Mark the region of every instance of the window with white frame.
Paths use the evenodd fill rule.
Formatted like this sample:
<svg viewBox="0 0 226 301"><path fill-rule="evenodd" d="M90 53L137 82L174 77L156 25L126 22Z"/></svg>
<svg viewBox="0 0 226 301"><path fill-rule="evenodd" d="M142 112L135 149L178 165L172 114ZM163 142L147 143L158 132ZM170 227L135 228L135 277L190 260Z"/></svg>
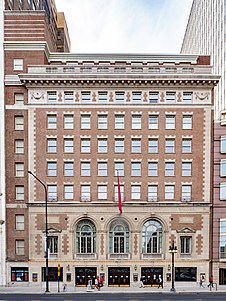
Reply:
<svg viewBox="0 0 226 301"><path fill-rule="evenodd" d="M57 185L47 185L47 197L48 201L56 201L57 199Z"/></svg>
<svg viewBox="0 0 226 301"><path fill-rule="evenodd" d="M99 115L98 116L98 129L107 129L108 127L108 115L106 114L101 114Z"/></svg>
<svg viewBox="0 0 226 301"><path fill-rule="evenodd" d="M85 92L81 92L81 100L83 103L87 103L91 102L91 92L87 91L83 91Z"/></svg>
<svg viewBox="0 0 226 301"><path fill-rule="evenodd" d="M192 185L183 184L182 187L182 201L189 201L191 200L192 190Z"/></svg>
<svg viewBox="0 0 226 301"><path fill-rule="evenodd" d="M15 197L17 201L24 201L24 186L22 185L17 185L15 188Z"/></svg>
<svg viewBox="0 0 226 301"><path fill-rule="evenodd" d="M114 198L115 202L118 202L118 185L114 185ZM124 201L124 185L120 183L120 187L121 201Z"/></svg>
<svg viewBox="0 0 226 301"><path fill-rule="evenodd" d="M221 136L221 141L220 152L222 153L226 153L226 136Z"/></svg>
<svg viewBox="0 0 226 301"><path fill-rule="evenodd" d="M115 129L124 129L125 127L125 120L124 122L125 116L121 114L117 114L119 115L115 115Z"/></svg>
<svg viewBox="0 0 226 301"><path fill-rule="evenodd" d="M134 200L140 200L141 198L141 185L131 185L131 199Z"/></svg>
<svg viewBox="0 0 226 301"><path fill-rule="evenodd" d="M158 176L158 162L148 162L148 176Z"/></svg>
<svg viewBox="0 0 226 301"><path fill-rule="evenodd" d="M73 200L74 196L74 186L72 185L64 185L64 199L67 200Z"/></svg>
<svg viewBox="0 0 226 301"><path fill-rule="evenodd" d="M96 253L96 228L92 221L91 221L87 219L86 220L82 219L78 224L76 230L76 253L81 254L92 254Z"/></svg>
<svg viewBox="0 0 226 301"><path fill-rule="evenodd" d="M64 94L64 101L67 102L71 102L69 103L74 102L74 92L72 91L65 91Z"/></svg>
<svg viewBox="0 0 226 301"><path fill-rule="evenodd" d="M160 224L157 220L151 219L147 221L143 224L142 231L142 253L145 254L161 254L162 252L162 241L163 241L162 237L163 229L161 223Z"/></svg>
<svg viewBox="0 0 226 301"><path fill-rule="evenodd" d="M14 103L19 105L20 104L24 104L24 94L22 93L15 93L14 96Z"/></svg>
<svg viewBox="0 0 226 301"><path fill-rule="evenodd" d="M72 114L65 114L64 117L64 129L73 129L74 127L74 115Z"/></svg>
<svg viewBox="0 0 226 301"><path fill-rule="evenodd" d="M131 176L141 176L141 162L132 162L131 165Z"/></svg>
<svg viewBox="0 0 226 301"><path fill-rule="evenodd" d="M141 118L142 116L137 114L136 115L132 115L132 129L141 129Z"/></svg>
<svg viewBox="0 0 226 301"><path fill-rule="evenodd" d="M23 231L24 229L25 223L25 219L23 214L16 214L15 218L16 218L15 226L16 230Z"/></svg>
<svg viewBox="0 0 226 301"><path fill-rule="evenodd" d="M81 141L81 153L90 153L91 149L91 143L90 138L82 138Z"/></svg>
<svg viewBox="0 0 226 301"><path fill-rule="evenodd" d="M81 185L81 201L85 201L83 202L90 201L91 199L91 192L90 185Z"/></svg>
<svg viewBox="0 0 226 301"><path fill-rule="evenodd" d="M107 200L107 185L98 185L98 199L101 200Z"/></svg>
<svg viewBox="0 0 226 301"><path fill-rule="evenodd" d="M24 140L22 139L16 139L15 142L15 153L18 154L24 154Z"/></svg>
<svg viewBox="0 0 226 301"><path fill-rule="evenodd" d="M52 162L47 162L47 175L53 177L51 176L56 177L57 175L57 162L55 161L50 161Z"/></svg>
<svg viewBox="0 0 226 301"><path fill-rule="evenodd" d="M174 194L175 186L173 185L165 185L165 198L166 200L170 200L174 199Z"/></svg>
<svg viewBox="0 0 226 301"><path fill-rule="evenodd" d="M192 129L192 115L183 115L182 124L182 129Z"/></svg>
<svg viewBox="0 0 226 301"><path fill-rule="evenodd" d="M115 138L115 153L124 153L124 141L123 137L122 139L117 138L116 140Z"/></svg>
<svg viewBox="0 0 226 301"><path fill-rule="evenodd" d="M180 239L180 252L183 256L184 253L184 255L188 255L191 254L191 245L192 237L188 236L181 236Z"/></svg>
<svg viewBox="0 0 226 301"><path fill-rule="evenodd" d="M192 151L192 139L190 138L183 138L182 141L182 153L191 153Z"/></svg>
<svg viewBox="0 0 226 301"><path fill-rule="evenodd" d="M182 176L191 176L192 174L192 162L182 162Z"/></svg>
<svg viewBox="0 0 226 301"><path fill-rule="evenodd" d="M114 172L115 177L120 176L118 177L124 176L124 161L117 161L117 163L116 161L114 165L115 167L115 174Z"/></svg>
<svg viewBox="0 0 226 301"><path fill-rule="evenodd" d="M25 253L25 244L24 240L16 240L16 255L24 255Z"/></svg>
<svg viewBox="0 0 226 301"><path fill-rule="evenodd" d="M108 149L107 144L107 137L106 139L104 138L98 138L98 153L107 153Z"/></svg>
<svg viewBox="0 0 226 301"><path fill-rule="evenodd" d="M108 100L108 93L104 91L100 91L99 93L98 91L98 102L102 103L106 103Z"/></svg>
<svg viewBox="0 0 226 301"><path fill-rule="evenodd" d="M175 139L170 138L172 139L167 138L165 141L165 153L175 153Z"/></svg>
<svg viewBox="0 0 226 301"><path fill-rule="evenodd" d="M175 176L175 162L165 162L165 176Z"/></svg>
<svg viewBox="0 0 226 301"><path fill-rule="evenodd" d="M166 92L166 103L175 103L176 101L176 93L174 92Z"/></svg>
<svg viewBox="0 0 226 301"><path fill-rule="evenodd" d="M90 129L91 127L91 116L88 114L82 114L81 117L81 129Z"/></svg>
<svg viewBox="0 0 226 301"><path fill-rule="evenodd" d="M15 124L15 130L24 130L24 116L15 116L15 120L14 118Z"/></svg>
<svg viewBox="0 0 226 301"><path fill-rule="evenodd" d="M24 163L15 163L15 176L18 177L24 177Z"/></svg>
<svg viewBox="0 0 226 301"><path fill-rule="evenodd" d="M67 153L73 153L74 149L74 142L73 138L64 138L64 152Z"/></svg>
<svg viewBox="0 0 226 301"><path fill-rule="evenodd" d="M23 71L23 59L14 59L14 71Z"/></svg>
<svg viewBox="0 0 226 301"><path fill-rule="evenodd" d="M47 98L48 102L54 103L57 102L57 92L55 91L48 91L47 94Z"/></svg>
<svg viewBox="0 0 226 301"><path fill-rule="evenodd" d="M98 176L102 176L104 177L108 175L108 166L107 162L98 162Z"/></svg>
<svg viewBox="0 0 226 301"><path fill-rule="evenodd" d="M159 92L149 92L149 103L151 104L155 104L159 102Z"/></svg>
<svg viewBox="0 0 226 301"><path fill-rule="evenodd" d="M115 220L110 226L109 235L109 253L118 254L120 254L129 253L130 249L130 242L129 244L130 239L130 235L129 228L126 222L122 221Z"/></svg>
<svg viewBox="0 0 226 301"><path fill-rule="evenodd" d="M220 183L220 200L223 200L221 201L226 200L226 183Z"/></svg>
<svg viewBox="0 0 226 301"><path fill-rule="evenodd" d="M220 258L222 259L226 259L226 219L220 219L220 249L219 247L220 254Z"/></svg>
<svg viewBox="0 0 226 301"><path fill-rule="evenodd" d="M47 128L50 129L56 129L57 127L57 115L55 114L48 114L47 117Z"/></svg>
<svg viewBox="0 0 226 301"><path fill-rule="evenodd" d="M90 176L90 162L81 162L81 176Z"/></svg>
<svg viewBox="0 0 226 301"><path fill-rule="evenodd" d="M50 153L56 153L57 151L57 139L55 138L48 138L47 141L47 152Z"/></svg>
<svg viewBox="0 0 226 301"><path fill-rule="evenodd" d="M132 92L132 102L135 103L141 103L142 101L142 93L140 92Z"/></svg>
<svg viewBox="0 0 226 301"><path fill-rule="evenodd" d="M158 138L150 138L148 141L148 152L151 153L158 153Z"/></svg>
<svg viewBox="0 0 226 301"><path fill-rule="evenodd" d="M125 100L125 92L115 92L115 102L120 103L124 102Z"/></svg>
<svg viewBox="0 0 226 301"><path fill-rule="evenodd" d="M193 93L191 92L183 92L183 103L189 104L193 102L192 101Z"/></svg>
<svg viewBox="0 0 226 301"><path fill-rule="evenodd" d="M74 176L74 164L73 160L72 162L66 161L68 162L64 162L64 176L68 176L70 177Z"/></svg>
<svg viewBox="0 0 226 301"><path fill-rule="evenodd" d="M226 159L221 159L220 162L220 175L221 177L225 177L226 175Z"/></svg>
<svg viewBox="0 0 226 301"><path fill-rule="evenodd" d="M166 129L175 129L175 115L166 115Z"/></svg>
<svg viewBox="0 0 226 301"><path fill-rule="evenodd" d="M148 185L148 201L157 201L158 199L158 185Z"/></svg>
<svg viewBox="0 0 226 301"><path fill-rule="evenodd" d="M48 236L48 250L51 255L55 254L54 255L58 254L58 237L56 236Z"/></svg>
<svg viewBox="0 0 226 301"><path fill-rule="evenodd" d="M139 138L133 138L131 142L132 145L130 146L132 146L131 151L133 153L141 153L141 139Z"/></svg>
<svg viewBox="0 0 226 301"><path fill-rule="evenodd" d="M159 116L157 115L149 115L149 129L158 129L158 124Z"/></svg>

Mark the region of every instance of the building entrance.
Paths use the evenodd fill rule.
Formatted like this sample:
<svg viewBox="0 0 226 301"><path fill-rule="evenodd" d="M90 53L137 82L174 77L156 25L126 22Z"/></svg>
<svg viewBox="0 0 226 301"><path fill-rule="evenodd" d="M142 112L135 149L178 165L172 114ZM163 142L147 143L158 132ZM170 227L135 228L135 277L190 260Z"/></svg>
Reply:
<svg viewBox="0 0 226 301"><path fill-rule="evenodd" d="M219 284L222 285L226 285L226 269L220 268L219 273Z"/></svg>
<svg viewBox="0 0 226 301"><path fill-rule="evenodd" d="M109 267L108 270L108 286L130 286L130 268L126 267Z"/></svg>
<svg viewBox="0 0 226 301"><path fill-rule="evenodd" d="M159 267L144 267L142 268L141 269L141 276L143 280L144 285L149 286L154 286L158 285L159 276L160 277L161 277L163 281L163 268Z"/></svg>
<svg viewBox="0 0 226 301"><path fill-rule="evenodd" d="M95 283L95 278L97 274L97 268L95 267L76 267L75 270L75 285L78 286L87 286L89 280L93 280L92 281L93 286Z"/></svg>

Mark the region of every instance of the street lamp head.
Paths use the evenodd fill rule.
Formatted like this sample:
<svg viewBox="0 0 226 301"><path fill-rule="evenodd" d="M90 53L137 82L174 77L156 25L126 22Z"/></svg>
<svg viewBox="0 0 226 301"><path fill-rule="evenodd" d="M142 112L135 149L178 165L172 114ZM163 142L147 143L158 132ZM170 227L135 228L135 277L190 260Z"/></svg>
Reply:
<svg viewBox="0 0 226 301"><path fill-rule="evenodd" d="M28 170L28 174L32 174L32 172Z"/></svg>

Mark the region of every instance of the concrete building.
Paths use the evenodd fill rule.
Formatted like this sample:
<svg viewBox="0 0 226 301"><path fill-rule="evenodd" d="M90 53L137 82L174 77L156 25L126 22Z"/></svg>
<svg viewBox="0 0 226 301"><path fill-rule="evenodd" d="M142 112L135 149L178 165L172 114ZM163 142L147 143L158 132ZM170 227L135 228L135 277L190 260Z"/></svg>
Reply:
<svg viewBox="0 0 226 301"><path fill-rule="evenodd" d="M213 68L215 74L219 74L222 76L216 89L214 108L214 173L213 192L212 243L213 247L212 252L212 271L215 281L219 284L226 284L226 232L225 228L226 218L226 208L225 204L226 196L225 165L226 159L225 140L226 98L226 81L225 77L226 71L225 54L226 18L226 3L222 0L215 0L211 1L205 0L194 0L191 11L185 34L181 52L184 53L210 55Z"/></svg>

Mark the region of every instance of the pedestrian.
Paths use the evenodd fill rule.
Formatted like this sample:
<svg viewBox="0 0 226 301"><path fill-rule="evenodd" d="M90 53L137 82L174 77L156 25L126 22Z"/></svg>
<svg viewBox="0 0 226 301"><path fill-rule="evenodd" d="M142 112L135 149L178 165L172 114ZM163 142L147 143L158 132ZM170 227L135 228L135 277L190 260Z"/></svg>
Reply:
<svg viewBox="0 0 226 301"><path fill-rule="evenodd" d="M200 282L199 285L200 283L200 288L204 288L203 283L203 276L201 276L200 278Z"/></svg>
<svg viewBox="0 0 226 301"><path fill-rule="evenodd" d="M103 287L103 281L104 281L103 277L100 277L99 283L99 287Z"/></svg>
<svg viewBox="0 0 226 301"><path fill-rule="evenodd" d="M142 277L140 277L139 289L140 288L145 288Z"/></svg>
<svg viewBox="0 0 226 301"><path fill-rule="evenodd" d="M97 291L100 291L100 285L99 281L99 277L98 275L95 279L95 288L99 290Z"/></svg>
<svg viewBox="0 0 226 301"><path fill-rule="evenodd" d="M159 275L159 278L158 285L159 283L158 288L161 287L163 288L163 281L161 277L161 275Z"/></svg>
<svg viewBox="0 0 226 301"><path fill-rule="evenodd" d="M213 287L213 276L212 274L209 278L209 282L208 287L214 288Z"/></svg>

